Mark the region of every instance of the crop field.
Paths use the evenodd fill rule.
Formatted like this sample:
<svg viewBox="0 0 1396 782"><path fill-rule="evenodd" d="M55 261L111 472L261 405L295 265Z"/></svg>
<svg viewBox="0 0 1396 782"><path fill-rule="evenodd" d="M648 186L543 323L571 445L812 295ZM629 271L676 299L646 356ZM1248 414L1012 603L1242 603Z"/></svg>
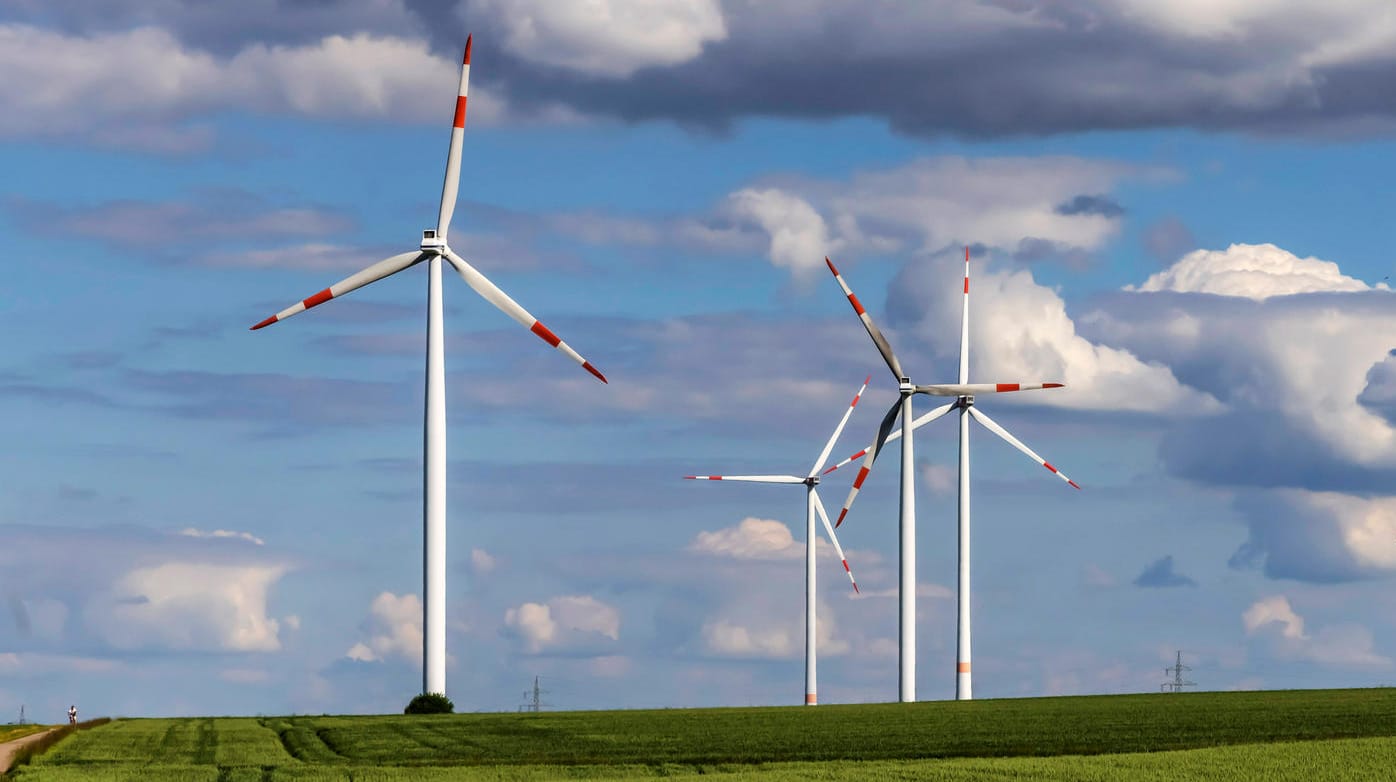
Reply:
<svg viewBox="0 0 1396 782"><path fill-rule="evenodd" d="M4 743L30 735L48 730L51 726L45 725L26 724L22 725L0 725L0 743Z"/></svg>
<svg viewBox="0 0 1396 782"><path fill-rule="evenodd" d="M733 779L1065 779L1390 779L1396 766L1396 689L1171 694L774 708L401 716L162 719L124 719L74 735L10 775L13 780L52 782L68 780L470 780L610 779L726 775Z"/></svg>

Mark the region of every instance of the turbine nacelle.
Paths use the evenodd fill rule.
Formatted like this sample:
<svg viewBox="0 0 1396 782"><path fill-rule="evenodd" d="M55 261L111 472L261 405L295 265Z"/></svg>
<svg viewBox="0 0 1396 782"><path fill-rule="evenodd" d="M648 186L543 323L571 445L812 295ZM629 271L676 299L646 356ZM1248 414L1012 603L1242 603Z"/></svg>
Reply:
<svg viewBox="0 0 1396 782"><path fill-rule="evenodd" d="M422 252L434 255L445 255L447 248L445 234L444 232L439 232L435 229L424 229L422 232L422 240L420 246Z"/></svg>

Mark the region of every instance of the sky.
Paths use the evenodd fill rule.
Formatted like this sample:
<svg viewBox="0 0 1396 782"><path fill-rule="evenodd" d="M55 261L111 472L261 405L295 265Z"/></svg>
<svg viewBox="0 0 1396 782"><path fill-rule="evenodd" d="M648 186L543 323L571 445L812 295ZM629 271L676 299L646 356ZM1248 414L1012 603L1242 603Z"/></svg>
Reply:
<svg viewBox="0 0 1396 782"><path fill-rule="evenodd" d="M1396 684L1396 312L1390 172L1396 169L1396 10L1388 1L931 0L927 2L772 0L250 0L244 3L0 0L0 316L0 717L59 721L70 702L88 716L397 712L421 686L421 470L426 273L417 266L267 330L247 327L375 261L414 248L436 214L462 46L473 32L471 96L451 246L607 374L604 386L445 275L448 448L448 693L461 711L515 711L538 675L550 709L803 703L803 502L795 488L682 481L684 474L806 472L865 376L871 384L834 451L837 459L869 444L896 386L822 261L831 256L919 384L955 381L963 246L972 246L971 382L1065 382L1065 389L979 398L979 407L1083 486L1075 492L980 427L972 430L975 696L982 698L1157 691L1178 649L1202 690L1353 687ZM894 455L879 462L839 534L863 594L853 594L828 543L818 543L821 703L896 699L897 472ZM954 697L956 446L947 418L917 432L919 698ZM842 469L821 485L825 506L841 505L853 473Z"/></svg>

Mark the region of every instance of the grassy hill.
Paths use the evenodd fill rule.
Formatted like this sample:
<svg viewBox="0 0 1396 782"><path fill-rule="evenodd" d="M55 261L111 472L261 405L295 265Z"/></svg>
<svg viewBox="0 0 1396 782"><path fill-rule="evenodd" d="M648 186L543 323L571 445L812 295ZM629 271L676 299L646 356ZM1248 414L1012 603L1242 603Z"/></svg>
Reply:
<svg viewBox="0 0 1396 782"><path fill-rule="evenodd" d="M1119 779L1390 779L1396 776L1396 689L1141 695L775 708L402 716L171 719L120 720L71 737L27 767L11 772L14 780L162 779L179 780L495 779L620 778L729 774L738 779Z"/></svg>

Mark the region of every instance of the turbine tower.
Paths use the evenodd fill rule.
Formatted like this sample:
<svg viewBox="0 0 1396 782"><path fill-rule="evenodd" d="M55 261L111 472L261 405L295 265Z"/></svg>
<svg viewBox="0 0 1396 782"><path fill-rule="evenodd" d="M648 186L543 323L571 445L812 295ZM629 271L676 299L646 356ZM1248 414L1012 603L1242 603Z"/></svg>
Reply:
<svg viewBox="0 0 1396 782"><path fill-rule="evenodd" d="M850 417L869 381L870 375L854 397L813 466L805 476L789 475L760 475L684 476L689 480L736 481L776 484L803 484L806 489L806 533L805 576L806 618L805 705L817 705L816 598L815 517L817 513L857 593L858 587L816 489L820 481L820 471L826 463L834 445Z"/></svg>
<svg viewBox="0 0 1396 782"><path fill-rule="evenodd" d="M884 444L902 437L899 600L900 606L900 701L915 701L915 556L914 465L911 432L957 408L960 412L959 445L958 647L957 652L956 699L969 700L972 696L971 647L969 418L972 418L1078 490L1079 486L975 407L975 395L1064 387L1059 383L968 383L969 267L970 251L966 246L958 384L914 385L903 372L890 346L831 261L825 260L899 384L899 398L882 420L875 443L826 470L825 475L858 458L865 458L835 525L841 525ZM954 397L956 401L940 406L913 421L911 397L915 394ZM900 432L892 432L898 416L902 421Z"/></svg>
<svg viewBox="0 0 1396 782"><path fill-rule="evenodd" d="M424 435L424 600L423 693L445 694L446 468L446 431L441 276L443 258L476 293L587 370L605 384L606 378L585 359L451 249L446 241L459 186L461 143L466 113L472 35L465 47L436 228L423 230L420 248L380 261L250 327L260 329L425 261L428 269L427 345Z"/></svg>

